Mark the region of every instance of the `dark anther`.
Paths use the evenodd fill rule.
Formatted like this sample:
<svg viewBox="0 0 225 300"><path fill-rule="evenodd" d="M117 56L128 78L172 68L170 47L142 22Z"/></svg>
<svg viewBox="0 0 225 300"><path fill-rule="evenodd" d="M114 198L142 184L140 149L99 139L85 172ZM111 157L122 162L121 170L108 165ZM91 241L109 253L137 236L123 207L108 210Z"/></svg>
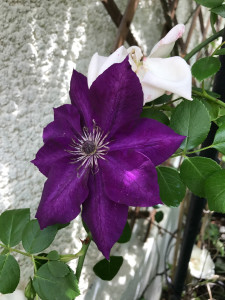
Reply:
<svg viewBox="0 0 225 300"><path fill-rule="evenodd" d="M89 141L85 141L83 145L82 144L82 149L85 154L90 154L95 153L96 149L96 147L94 143L95 142Z"/></svg>

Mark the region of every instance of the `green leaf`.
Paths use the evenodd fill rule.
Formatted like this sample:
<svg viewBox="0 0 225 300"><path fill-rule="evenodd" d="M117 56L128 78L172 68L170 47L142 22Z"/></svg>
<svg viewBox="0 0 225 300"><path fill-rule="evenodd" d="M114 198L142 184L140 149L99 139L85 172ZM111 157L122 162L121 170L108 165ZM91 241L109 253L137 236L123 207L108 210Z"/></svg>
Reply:
<svg viewBox="0 0 225 300"><path fill-rule="evenodd" d="M215 55L225 55L225 48L221 48L217 50L216 50L214 54Z"/></svg>
<svg viewBox="0 0 225 300"><path fill-rule="evenodd" d="M32 280L31 277L25 289L25 297L29 300L34 300L36 295L36 291L34 289Z"/></svg>
<svg viewBox="0 0 225 300"><path fill-rule="evenodd" d="M23 232L22 239L22 243L25 250L29 253L34 254L32 253L37 253L47 248L51 244L54 239L58 229L57 225L51 226L46 227L45 229L41 230L39 225L38 220L31 220L26 226Z"/></svg>
<svg viewBox="0 0 225 300"><path fill-rule="evenodd" d="M218 212L225 213L225 170L223 169L212 174L211 176L206 179L205 184L205 194L206 198L208 201L208 205L210 210Z"/></svg>
<svg viewBox="0 0 225 300"><path fill-rule="evenodd" d="M225 125L225 116L223 116L219 118L216 120L216 123L219 127L223 125L224 123Z"/></svg>
<svg viewBox="0 0 225 300"><path fill-rule="evenodd" d="M166 125L170 124L169 123L169 120L167 116L162 112L156 109L150 108L144 108L142 112L141 117L146 118L148 118L156 120Z"/></svg>
<svg viewBox="0 0 225 300"><path fill-rule="evenodd" d="M15 290L19 282L20 278L20 269L18 264L15 258L8 254L6 255L0 255L0 291L2 294L13 293Z"/></svg>
<svg viewBox="0 0 225 300"><path fill-rule="evenodd" d="M213 147L219 151L220 152L224 154L225 154L225 123L219 127L216 133L213 143Z"/></svg>
<svg viewBox="0 0 225 300"><path fill-rule="evenodd" d="M109 261L105 259L102 260L97 263L93 268L95 274L103 280L111 281L117 274L119 270L122 265L123 261L123 257L119 256L110 256L110 260Z"/></svg>
<svg viewBox="0 0 225 300"><path fill-rule="evenodd" d="M167 205L168 206L179 206L180 202L181 202L185 195L185 187L182 181L181 180L179 173L174 169L166 167L157 167L158 181L159 186L160 190L160 197L163 203Z"/></svg>
<svg viewBox="0 0 225 300"><path fill-rule="evenodd" d="M52 274L53 275L56 277L65 277L70 271L69 267L64 263L59 261L50 261L49 263L48 261L48 266L49 270Z"/></svg>
<svg viewBox="0 0 225 300"><path fill-rule="evenodd" d="M124 228L123 232L118 241L118 243L126 243L130 240L131 236L132 233L128 222L126 222L126 224Z"/></svg>
<svg viewBox="0 0 225 300"><path fill-rule="evenodd" d="M218 72L221 66L221 64L218 58L214 57L206 57L200 59L194 63L191 69L192 73L192 75L200 81L201 81L213 75Z"/></svg>
<svg viewBox="0 0 225 300"><path fill-rule="evenodd" d="M8 210L2 213L0 217L0 239L3 243L9 247L12 247L16 245L21 241L24 228L29 221L30 219L30 210L28 209L16 209L14 210Z"/></svg>
<svg viewBox="0 0 225 300"><path fill-rule="evenodd" d="M159 212L156 212L155 216L155 220L158 224L159 223L163 220L164 214L162 211L158 211Z"/></svg>
<svg viewBox="0 0 225 300"><path fill-rule="evenodd" d="M60 230L69 226L70 224L70 222L63 224L59 223L55 224L57 226L58 230Z"/></svg>
<svg viewBox="0 0 225 300"><path fill-rule="evenodd" d="M80 294L76 278L72 270L68 268L69 272L66 276L60 277L53 275L49 268L49 262L40 267L36 274L34 276L33 285L35 290L42 300L71 300L76 298ZM59 262L51 262L51 264L55 264Z"/></svg>
<svg viewBox="0 0 225 300"><path fill-rule="evenodd" d="M50 254L46 255L48 256L46 257L50 259L48 260L52 260L56 261L60 259L60 256L56 250L54 250L48 253Z"/></svg>
<svg viewBox="0 0 225 300"><path fill-rule="evenodd" d="M215 24L218 20L218 15L212 12L210 14L210 22L213 33L214 35L216 32L216 30L214 26Z"/></svg>
<svg viewBox="0 0 225 300"><path fill-rule="evenodd" d="M37 258L35 258L35 260L36 268L39 269L40 267L48 262L48 260L41 259ZM48 254L46 253L39 253L38 256L39 258L39 256L42 257L47 257Z"/></svg>
<svg viewBox="0 0 225 300"><path fill-rule="evenodd" d="M218 6L220 6L223 2L225 0L195 0L197 4L199 4L206 7L211 8Z"/></svg>
<svg viewBox="0 0 225 300"><path fill-rule="evenodd" d="M217 7L216 7L210 10L212 11L212 12L221 16L224 18L225 18L225 4L222 5Z"/></svg>
<svg viewBox="0 0 225 300"><path fill-rule="evenodd" d="M210 116L211 121L213 121L217 119L219 115L220 109L219 105L216 104L216 103L208 101L205 99L200 98L200 100L198 97L198 99L206 108Z"/></svg>
<svg viewBox="0 0 225 300"><path fill-rule="evenodd" d="M156 99L150 103L153 105L157 105L166 103L172 99L172 95L169 95L165 94L161 96Z"/></svg>
<svg viewBox="0 0 225 300"><path fill-rule="evenodd" d="M204 197L204 190L205 180L211 175L215 172L221 169L219 165L214 161L208 158L200 157L192 157L190 158L186 158L183 162L180 168L180 174L182 179L189 189L196 195L200 197Z"/></svg>
<svg viewBox="0 0 225 300"><path fill-rule="evenodd" d="M180 148L185 150L191 149L197 146L203 142L207 135L209 131L210 127L210 119L209 114L207 110L203 104L199 100L194 99L193 101L185 101L179 104L173 112L171 118L170 127L177 133L188 137L181 144Z"/></svg>

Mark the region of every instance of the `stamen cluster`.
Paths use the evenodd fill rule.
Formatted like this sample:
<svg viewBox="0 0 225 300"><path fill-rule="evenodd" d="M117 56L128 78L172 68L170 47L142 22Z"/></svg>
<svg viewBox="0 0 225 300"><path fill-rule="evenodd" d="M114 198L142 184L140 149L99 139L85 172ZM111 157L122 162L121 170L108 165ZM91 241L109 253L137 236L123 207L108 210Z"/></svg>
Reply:
<svg viewBox="0 0 225 300"><path fill-rule="evenodd" d="M106 155L109 149L108 144L110 143L105 141L109 133L105 134L100 127L99 128L93 120L93 128L94 129L90 130L86 127L83 128L83 134L79 138L73 139L70 145L74 150L68 150L66 151L75 156L72 159L72 163L76 163L81 162L79 168L83 166L87 168L90 166L92 170L98 171L98 159L102 159L105 160L104 155Z"/></svg>

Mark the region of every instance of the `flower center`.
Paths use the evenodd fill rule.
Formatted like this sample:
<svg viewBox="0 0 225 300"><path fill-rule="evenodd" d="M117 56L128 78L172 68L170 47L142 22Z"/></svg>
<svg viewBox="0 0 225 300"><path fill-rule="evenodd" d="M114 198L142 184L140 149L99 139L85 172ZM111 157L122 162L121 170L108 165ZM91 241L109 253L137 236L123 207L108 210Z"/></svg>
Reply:
<svg viewBox="0 0 225 300"><path fill-rule="evenodd" d="M110 143L105 141L109 133L106 134L98 127L93 120L93 128L94 129L90 130L84 126L82 135L73 139L70 146L73 150L65 150L72 155L72 163L81 163L78 169L84 165L84 168L91 167L94 172L98 172L98 159L105 159L104 157L107 153L109 149L108 144Z"/></svg>
<svg viewBox="0 0 225 300"><path fill-rule="evenodd" d="M90 141L88 140L84 142L82 146L82 149L84 153L88 155L93 154L96 152L96 146L93 141Z"/></svg>

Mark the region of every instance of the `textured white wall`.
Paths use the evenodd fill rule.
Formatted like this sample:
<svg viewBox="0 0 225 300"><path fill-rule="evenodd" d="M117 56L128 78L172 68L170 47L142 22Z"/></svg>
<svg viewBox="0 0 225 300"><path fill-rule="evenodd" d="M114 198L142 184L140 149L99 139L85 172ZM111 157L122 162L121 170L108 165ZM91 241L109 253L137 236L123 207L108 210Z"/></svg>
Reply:
<svg viewBox="0 0 225 300"><path fill-rule="evenodd" d="M103 55L108 55L112 48L116 33L115 27L100 1L72 0L0 0L0 119L0 158L0 170L1 174L0 185L0 212L8 208L21 208L30 207L33 217L37 208L40 199L45 178L30 162L42 144L42 133L43 127L53 120L53 108L69 102L68 92L70 79L73 67L85 74L91 57L96 51ZM132 27L135 36L147 54L159 38L164 21L159 0L141 0ZM83 238L85 234L81 229L79 217L70 227L59 232L57 240L52 247L64 253L75 252L82 246L78 238ZM95 278L91 268L96 261L96 256L100 257L93 242L85 264L85 269L81 281L81 290L84 294ZM26 259L19 257L20 261L23 266L20 286L24 287L30 274L30 262ZM119 292L103 299L119 299L126 289L129 282L120 286ZM121 0L116 2L123 12L127 1ZM137 251L129 245L129 256ZM83 295L77 299L84 299Z"/></svg>

